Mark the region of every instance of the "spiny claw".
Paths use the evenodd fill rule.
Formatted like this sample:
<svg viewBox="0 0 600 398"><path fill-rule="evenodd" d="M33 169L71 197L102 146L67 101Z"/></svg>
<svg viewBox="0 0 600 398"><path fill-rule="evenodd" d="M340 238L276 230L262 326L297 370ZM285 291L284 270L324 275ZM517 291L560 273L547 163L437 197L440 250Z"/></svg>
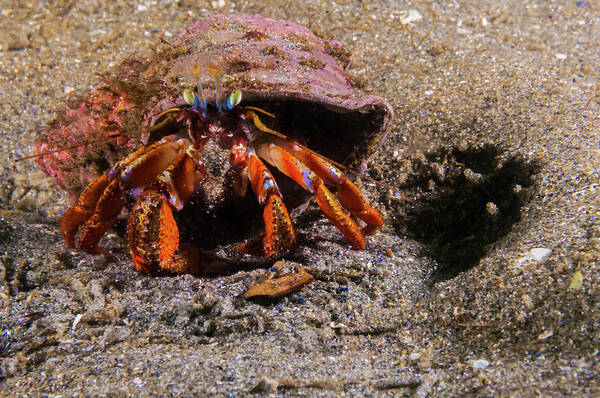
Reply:
<svg viewBox="0 0 600 398"><path fill-rule="evenodd" d="M226 267L225 263L213 256L202 256L197 249L190 245L179 247L179 231L170 206L162 195L156 189L150 188L144 192L131 211L128 221L127 229L128 241L131 255L137 270L147 274L155 274L162 271L176 274L187 273L192 274L220 272Z"/></svg>
<svg viewBox="0 0 600 398"><path fill-rule="evenodd" d="M272 195L268 199L263 214L265 225L265 234L259 239L252 240L246 243L240 243L237 247L240 252L253 255L270 257L281 254L292 247L296 238L295 232L286 208L280 197Z"/></svg>
<svg viewBox="0 0 600 398"><path fill-rule="evenodd" d="M131 211L128 221L127 230L130 252L137 270L149 274L154 273L161 268L169 269L173 267L172 258L178 246L179 238L178 229L169 206L165 201L162 195L155 190L151 189L144 192Z"/></svg>
<svg viewBox="0 0 600 398"><path fill-rule="evenodd" d="M137 270L149 274L153 274L161 270L171 273L191 273L208 272L219 267L217 260L201 258L197 250L190 247L180 248L178 228L171 209L181 209L190 197L193 191L197 174L193 157L195 151L189 150L180 153L172 162L144 191L130 212L127 229L130 252Z"/></svg>
<svg viewBox="0 0 600 398"><path fill-rule="evenodd" d="M88 185L82 193L75 204L69 208L62 218L60 224L65 241L69 247L75 247L92 254L102 253L98 243L107 230L112 227L121 211L123 189L144 186L155 180L158 174L163 172L168 186L167 190L176 201L185 202L192 192L194 183L193 179L194 173L193 159L184 159L186 153L182 151L186 141L169 141L162 143L157 143L141 148L130 154L118 163L111 169ZM180 178L168 179L173 172ZM169 170L168 165L173 165Z"/></svg>
<svg viewBox="0 0 600 398"><path fill-rule="evenodd" d="M283 251L291 248L296 238L294 229L290 217L281 197L277 195L271 195L268 199L263 213L265 221L265 235L263 239L263 244L266 256L270 256L275 255Z"/></svg>

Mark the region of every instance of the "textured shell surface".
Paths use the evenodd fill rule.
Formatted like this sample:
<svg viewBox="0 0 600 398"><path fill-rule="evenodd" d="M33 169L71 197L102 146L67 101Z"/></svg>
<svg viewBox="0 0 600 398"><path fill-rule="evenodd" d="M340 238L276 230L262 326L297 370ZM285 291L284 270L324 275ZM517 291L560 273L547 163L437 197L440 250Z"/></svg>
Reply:
<svg viewBox="0 0 600 398"><path fill-rule="evenodd" d="M140 132L153 123L157 114L170 107L183 104L182 89L194 87L197 83L191 67L202 66L201 80L208 104L214 104L216 97L216 85L206 66L215 66L223 72L222 84L224 96L236 88L243 92L242 105L255 105L274 113L274 128L307 144L311 148L338 161L344 161L351 167L360 168L384 137L393 115L392 107L384 99L367 93L346 71L350 63L350 54L338 41L322 39L305 27L292 22L267 19L258 15L217 15L199 20L190 26L171 43L161 43L150 56L129 56L117 67L103 75L98 85L84 96L70 100L68 110L61 114L37 138L35 146L37 154L63 148L71 149L39 157L37 164L75 198L88 183L128 153L152 139Z"/></svg>

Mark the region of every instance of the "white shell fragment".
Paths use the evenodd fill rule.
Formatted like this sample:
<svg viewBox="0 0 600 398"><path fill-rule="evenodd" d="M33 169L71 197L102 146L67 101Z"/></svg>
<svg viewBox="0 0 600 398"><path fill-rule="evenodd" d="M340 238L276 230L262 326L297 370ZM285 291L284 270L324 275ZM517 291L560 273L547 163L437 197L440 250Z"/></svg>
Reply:
<svg viewBox="0 0 600 398"><path fill-rule="evenodd" d="M419 20L422 19L422 15L415 9L412 9L408 10L404 10L400 11L399 19L401 23L405 25Z"/></svg>
<svg viewBox="0 0 600 398"><path fill-rule="evenodd" d="M534 248L530 250L516 262L518 265L522 265L526 263L540 263L544 261L548 257L549 257L553 250L546 248Z"/></svg>
<svg viewBox="0 0 600 398"><path fill-rule="evenodd" d="M475 369L485 369L490 365L489 361L488 361L484 359L480 359L472 361L471 366Z"/></svg>

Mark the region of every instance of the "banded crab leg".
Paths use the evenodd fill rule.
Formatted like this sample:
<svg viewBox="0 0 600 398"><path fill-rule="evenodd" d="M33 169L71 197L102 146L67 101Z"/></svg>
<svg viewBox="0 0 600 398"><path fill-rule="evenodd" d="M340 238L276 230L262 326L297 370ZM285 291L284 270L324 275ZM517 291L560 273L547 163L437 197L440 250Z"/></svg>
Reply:
<svg viewBox="0 0 600 398"><path fill-rule="evenodd" d="M282 171L304 188L315 195L319 206L328 219L339 229L352 245L355 250L363 250L365 245L363 234L368 235L374 232L383 224L383 220L378 211L368 204L358 189L341 171L325 158L309 150L289 139L283 135L265 126L254 112L250 111L249 115L258 129L269 134L265 141L259 142L256 149L259 156ZM351 214L364 221L366 225L361 231L356 224L344 211L342 207L348 210ZM339 202L335 199L333 194L326 188L325 184L337 186Z"/></svg>
<svg viewBox="0 0 600 398"><path fill-rule="evenodd" d="M276 136L273 140L278 143L273 146L282 148L299 160L322 179L325 184L337 187L337 197L341 205L354 216L364 221L366 225L362 228L361 232L365 235L370 235L383 225L383 219L377 210L368 204L357 187L336 167L326 159L292 142L278 139Z"/></svg>
<svg viewBox="0 0 600 398"><path fill-rule="evenodd" d="M354 221L343 210L340 204L326 186L322 179L313 171L290 153L275 144L265 142L258 145L256 149L259 156L276 167L295 181L305 189L316 196L317 203L330 222L337 227L351 244L354 250L362 250L365 246L364 238L360 230Z"/></svg>
<svg viewBox="0 0 600 398"><path fill-rule="evenodd" d="M84 190L76 202L65 213L61 219L60 227L68 247L76 248L91 254L95 254L103 252L97 245L100 239L116 220L122 208L122 193L127 189L143 186L149 183L176 158L179 152L186 146L184 141L169 141L165 142L158 142L149 146L144 146L133 152L119 162L110 170L90 183Z"/></svg>
<svg viewBox="0 0 600 398"><path fill-rule="evenodd" d="M242 176L247 176L250 181L252 189L261 205L264 206L263 215L265 226L265 233L260 239L238 244L238 250L243 253L266 256L268 257L277 255L291 248L296 238L295 230L279 189L273 176L256 154L252 151L248 152L245 144L241 143L232 147L232 162L234 166L239 168ZM241 187L236 188L237 192L243 195L246 187L240 182Z"/></svg>

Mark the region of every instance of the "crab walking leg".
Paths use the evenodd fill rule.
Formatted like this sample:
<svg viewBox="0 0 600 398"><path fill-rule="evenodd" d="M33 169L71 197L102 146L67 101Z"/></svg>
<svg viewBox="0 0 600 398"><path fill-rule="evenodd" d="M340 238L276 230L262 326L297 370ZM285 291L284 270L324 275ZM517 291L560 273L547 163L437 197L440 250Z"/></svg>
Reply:
<svg viewBox="0 0 600 398"><path fill-rule="evenodd" d="M263 143L258 145L257 152L259 156L282 171L304 188L315 195L319 206L330 222L337 227L351 244L354 250L361 250L365 248L365 243L363 235L354 221L343 210L339 203L331 192L326 187L322 179L314 172L294 156L282 148L272 143Z"/></svg>
<svg viewBox="0 0 600 398"><path fill-rule="evenodd" d="M175 273L199 273L201 263L197 254L190 249L183 250L179 249L179 231L172 213L172 208L180 210L192 195L196 180L204 173L204 168L197 160L197 152L191 145L186 152L180 154L144 191L130 212L127 228L128 239L131 255L137 270L146 273L154 273L160 269Z"/></svg>
<svg viewBox="0 0 600 398"><path fill-rule="evenodd" d="M277 145L282 147L298 159L322 179L326 184L336 186L337 188L337 197L341 205L356 217L364 221L366 225L362 230L363 235L370 235L383 225L383 219L377 210L368 204L356 186L336 167L326 159L292 142L273 137Z"/></svg>
<svg viewBox="0 0 600 398"><path fill-rule="evenodd" d="M262 245L256 241L252 241L246 244L239 244L238 249L244 253L268 256L274 256L291 247L295 241L296 237L292 222L279 190L273 177L264 164L253 152L246 157L246 161L249 179L253 190L258 199L260 204L264 206L263 217L265 224L265 234L261 240Z"/></svg>
<svg viewBox="0 0 600 398"><path fill-rule="evenodd" d="M140 148L119 162L111 169L88 185L81 194L76 203L69 208L62 217L60 225L66 244L70 247L75 247L91 254L103 252L97 245L102 236L115 222L122 208L122 192L126 189L147 185L159 173L173 161L184 146L184 142L172 141L167 141ZM75 241L78 234L79 240Z"/></svg>
<svg viewBox="0 0 600 398"><path fill-rule="evenodd" d="M358 189L346 178L344 174L329 161L325 158L291 140L283 134L271 129L264 125L256 113L252 111L246 112L252 119L256 127L260 130L269 134L269 142L276 144L292 154L325 181L326 184L337 186L338 190L337 194L340 202L350 213L364 221L367 225L362 230L363 234L370 235L383 225L383 220L378 211L368 204Z"/></svg>
<svg viewBox="0 0 600 398"><path fill-rule="evenodd" d="M90 183L84 190L79 197L76 203L71 206L65 213L61 219L60 226L63 236L68 247L76 248L75 235L80 227L93 216L96 206L100 198L108 186L108 179L105 173Z"/></svg>

